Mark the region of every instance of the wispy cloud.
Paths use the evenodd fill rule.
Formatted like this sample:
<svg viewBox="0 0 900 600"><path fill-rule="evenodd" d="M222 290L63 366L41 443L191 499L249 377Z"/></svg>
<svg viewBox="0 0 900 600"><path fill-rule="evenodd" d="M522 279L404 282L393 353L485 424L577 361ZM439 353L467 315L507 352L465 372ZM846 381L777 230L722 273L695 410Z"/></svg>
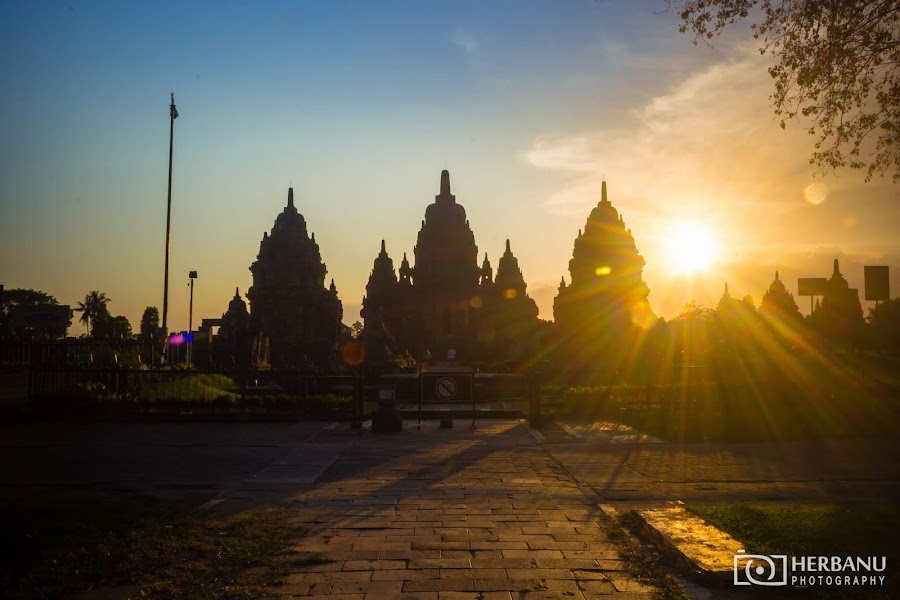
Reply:
<svg viewBox="0 0 900 600"><path fill-rule="evenodd" d="M767 72L768 60L749 47L734 58L698 70L675 85L620 116L618 128L536 136L520 157L532 166L556 172L564 182L544 199L544 208L550 213L584 219L599 199L600 182L606 174L612 200L634 232L638 248L647 260L646 278L652 290L673 290L666 294L653 293L652 301L661 314L673 314L681 303L695 297L704 302L714 301L721 292L722 281L747 282L743 289L759 297L778 266L811 276L823 271L815 261L797 259L809 255L818 245L830 245L832 259L841 252L861 256L868 240L891 253L898 250L886 226L897 191L887 182L863 183L860 173L845 171L822 179L831 191L828 201L814 208L803 201L803 188L812 182L813 170L808 161L814 140L801 125L793 124L783 131L775 120L768 101L773 85ZM696 220L716 231L722 251L713 270L703 276L710 289L702 292L688 282L678 283L666 270L666 237L674 222L683 219ZM854 224L867 222L865 234Z"/></svg>
<svg viewBox="0 0 900 600"><path fill-rule="evenodd" d="M568 136L539 136L523 154L524 160L537 167L569 172L574 175L567 186L546 200L547 209L562 214L581 214L594 202L603 172L611 178L622 195L637 201L676 197L680 194L691 194L691 204L700 205L707 201L770 203L773 199L765 194L766 182L808 176L807 154L810 142L802 131L782 132L773 119L766 102L771 86L763 57L749 52L741 60L717 64L692 75L666 93L653 98L631 111L629 123L615 130L584 132ZM715 190L716 198L697 197L697 190ZM785 162L785 154L794 157Z"/></svg>
<svg viewBox="0 0 900 600"><path fill-rule="evenodd" d="M448 37L449 42L462 50L467 54L471 55L476 53L479 49L480 46L476 38L471 33L459 30L458 30L451 33Z"/></svg>

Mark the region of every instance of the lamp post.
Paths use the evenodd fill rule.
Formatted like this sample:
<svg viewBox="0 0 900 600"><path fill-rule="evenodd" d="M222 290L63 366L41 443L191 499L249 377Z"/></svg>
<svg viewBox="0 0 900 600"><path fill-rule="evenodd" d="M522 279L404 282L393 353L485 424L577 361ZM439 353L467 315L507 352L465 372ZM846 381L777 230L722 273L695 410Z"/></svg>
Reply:
<svg viewBox="0 0 900 600"><path fill-rule="evenodd" d="M192 318L193 300L194 282L197 277L197 271L189 271L190 289L189 316L189 324L187 346L186 354L188 363L192 363L192 343L193 339Z"/></svg>
<svg viewBox="0 0 900 600"><path fill-rule="evenodd" d="M170 115L170 138L169 151L168 174L167 210L166 225L165 260L164 287L164 292L162 322L163 336L168 336L167 320L168 304L168 289L170 246L171 201L172 176L173 137L174 129L174 120L179 116L174 103L174 93L171 94Z"/></svg>

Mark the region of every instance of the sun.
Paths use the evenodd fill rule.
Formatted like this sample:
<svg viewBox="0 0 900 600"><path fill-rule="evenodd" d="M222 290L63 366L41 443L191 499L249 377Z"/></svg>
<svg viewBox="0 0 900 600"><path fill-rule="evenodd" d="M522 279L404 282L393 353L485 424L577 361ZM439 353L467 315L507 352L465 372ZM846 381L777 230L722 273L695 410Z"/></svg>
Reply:
<svg viewBox="0 0 900 600"><path fill-rule="evenodd" d="M680 222L674 224L665 241L665 250L669 265L674 273L681 274L688 274L708 270L716 260L718 251L718 246L712 232L705 226L692 222Z"/></svg>

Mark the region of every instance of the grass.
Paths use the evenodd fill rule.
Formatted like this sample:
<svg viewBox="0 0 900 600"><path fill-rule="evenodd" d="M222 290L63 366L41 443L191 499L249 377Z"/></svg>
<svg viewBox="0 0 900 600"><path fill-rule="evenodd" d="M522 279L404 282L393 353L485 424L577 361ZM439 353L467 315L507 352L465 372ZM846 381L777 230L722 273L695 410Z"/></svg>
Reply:
<svg viewBox="0 0 900 600"><path fill-rule="evenodd" d="M139 597L149 599L195 599L199 600L256 598L290 571L293 560L281 551L295 532L278 509L262 509L226 516L190 510L185 506L106 501L57 503L40 506L30 505L3 512L0 521L0 586L8 600L39 600L64 597L74 593L107 586L132 585L139 587ZM327 558L313 555L309 560L322 562Z"/></svg>
<svg viewBox="0 0 900 600"><path fill-rule="evenodd" d="M235 387L234 381L229 376L218 374L193 374L185 373L184 376L150 385L144 386L139 396L139 400L149 400L176 398L182 401L210 401L226 397L232 403L238 401L239 395L229 391Z"/></svg>
<svg viewBox="0 0 900 600"><path fill-rule="evenodd" d="M745 544L746 550L761 554L786 554L790 556L886 556L888 568L884 587L832 588L820 586L810 590L816 598L839 599L885 599L898 597L897 575L893 573L900 558L900 547L896 544L900 530L900 516L896 504L880 503L787 504L764 505L754 504L689 504L687 508Z"/></svg>
<svg viewBox="0 0 900 600"><path fill-rule="evenodd" d="M814 386L783 378L721 382L717 384L705 381L644 385L626 384L592 387L569 388L555 407L548 406L557 418L607 420L623 423L648 434L674 441L738 441L824 439L848 437L896 437L900 431L900 385L873 377L865 382L826 380L823 374L821 380L830 383Z"/></svg>

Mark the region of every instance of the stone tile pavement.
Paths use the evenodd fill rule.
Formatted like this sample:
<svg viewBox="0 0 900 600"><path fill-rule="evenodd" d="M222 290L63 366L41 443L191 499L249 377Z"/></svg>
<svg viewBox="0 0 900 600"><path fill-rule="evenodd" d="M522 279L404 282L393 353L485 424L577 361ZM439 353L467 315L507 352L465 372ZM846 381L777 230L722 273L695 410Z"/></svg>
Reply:
<svg viewBox="0 0 900 600"><path fill-rule="evenodd" d="M435 422L425 422L421 431L410 421L402 433L382 435L367 434L346 445L340 455L313 485L300 486L287 503L289 517L298 530L290 549L296 556L295 567L282 585L272 589L270 598L325 597L334 600L478 600L564 598L650 598L652 589L631 578L615 547L599 524L603 517L597 499L578 485L559 464L538 446L520 421L480 422L478 430L471 430L471 421L456 421L454 429L440 430ZM318 564L304 564L312 552L328 559Z"/></svg>

